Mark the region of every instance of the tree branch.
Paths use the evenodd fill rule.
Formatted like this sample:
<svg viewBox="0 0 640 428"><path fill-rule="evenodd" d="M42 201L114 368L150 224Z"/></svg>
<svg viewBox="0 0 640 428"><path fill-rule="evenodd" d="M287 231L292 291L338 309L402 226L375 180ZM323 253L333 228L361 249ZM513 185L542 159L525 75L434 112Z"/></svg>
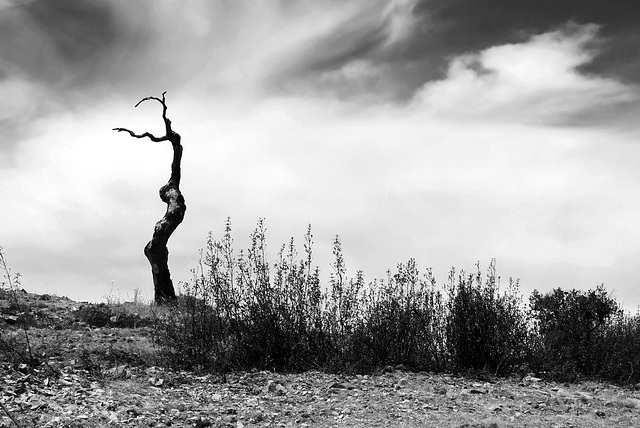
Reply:
<svg viewBox="0 0 640 428"><path fill-rule="evenodd" d="M140 100L134 107L138 107L139 105L145 101L151 100L155 100L159 102L163 105L164 108L166 108L165 99L166 90L162 94L162 99L155 97L152 96L146 97Z"/></svg>
<svg viewBox="0 0 640 428"><path fill-rule="evenodd" d="M141 99L135 106L136 108L142 103L149 100L153 100L157 101L162 105L163 109L162 117L165 124L165 137L156 137L147 132L139 135L125 128L114 128L112 130L128 132L132 137L139 138L147 137L156 142L165 141L169 140L175 145L180 139L179 135L174 132L171 127L171 120L168 119L167 114L167 108L165 96L167 91L162 92L162 98L151 96Z"/></svg>
<svg viewBox="0 0 640 428"><path fill-rule="evenodd" d="M148 132L146 132L142 134L136 134L130 130L125 128L113 128L113 130L120 132L125 132L129 133L132 137L139 138L139 139L147 137L151 139L152 141L157 142L165 141L169 140L169 136L157 137L153 135Z"/></svg>
<svg viewBox="0 0 640 428"><path fill-rule="evenodd" d="M152 96L146 97L139 101L134 107L138 107L142 103L149 100L155 100L159 102L163 107L163 112L162 116L165 124L166 136L170 136L173 132L171 128L171 121L167 117L167 112L168 106L167 108L166 102L165 95L167 91L162 92L162 98L154 97Z"/></svg>

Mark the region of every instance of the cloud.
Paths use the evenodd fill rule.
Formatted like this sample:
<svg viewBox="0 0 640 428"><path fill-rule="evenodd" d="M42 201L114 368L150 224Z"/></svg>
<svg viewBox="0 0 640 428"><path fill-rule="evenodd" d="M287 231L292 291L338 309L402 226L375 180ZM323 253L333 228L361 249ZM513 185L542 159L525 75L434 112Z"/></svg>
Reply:
<svg viewBox="0 0 640 428"><path fill-rule="evenodd" d="M441 115L471 120L516 122L534 124L557 125L576 124L575 118L623 105L640 99L640 88L626 85L616 80L582 73L580 67L592 61L596 53L587 47L597 39L597 25L569 25L564 29L535 36L525 42L492 47L477 53L464 55L451 60L446 79L426 84L416 96L415 102Z"/></svg>
<svg viewBox="0 0 640 428"><path fill-rule="evenodd" d="M79 108L78 101L83 100L82 105L96 95L99 84L109 78L107 71L109 59L113 57L116 46L116 25L109 7L96 2L71 1L49 1L35 0L31 1L17 1L3 5L4 9L0 15L0 97L3 101L0 105L0 131L5 137L0 148L4 155L1 161L5 164L15 164L15 152L20 142L37 134L41 118Z"/></svg>
<svg viewBox="0 0 640 428"><path fill-rule="evenodd" d="M68 1L36 1L19 4L4 12L0 18L0 67L4 73L4 80L14 80L31 83L40 94L46 96L62 96L66 93L86 89L96 82L104 78L104 60L114 52L107 52L113 48L116 42L115 22L109 8L94 2Z"/></svg>
<svg viewBox="0 0 640 428"><path fill-rule="evenodd" d="M20 139L32 134L33 130L36 128L36 124L31 122L33 118L37 116L41 108L37 100L41 93L32 83L18 77L11 76L11 77L0 78L0 95L2 98L0 105L0 131L4 135L0 142L0 165L4 166L13 164L15 150Z"/></svg>
<svg viewBox="0 0 640 428"><path fill-rule="evenodd" d="M392 49L401 44L412 35L415 18L411 13L415 1L397 0L392 2L368 1L352 1L335 8L320 19L312 14L308 14L303 21L305 25L304 37L291 46L291 51L287 53L293 60L285 67L304 76L308 73L339 69L353 60L364 59L369 56Z"/></svg>
<svg viewBox="0 0 640 428"><path fill-rule="evenodd" d="M410 100L425 83L443 78L449 58L499 44L522 42L535 30L559 24L574 16L580 23L589 18L605 20L601 30L609 39L601 43L611 53L619 34L634 38L624 14L605 13L594 4L582 5L577 15L565 6L552 8L547 22L535 7L528 14L520 12L515 3L530 9L529 3L494 1L495 7L480 7L469 1L448 2L408 0L382 1L353 0L344 2L318 1L283 2L279 0L213 2L190 0L178 3L168 0L123 3L115 0L34 0L5 2L0 27L0 95L11 95L15 105L0 110L0 126L17 141L27 128L26 124L63 110L82 111L90 104L97 105L106 100L124 97L135 100L157 92L205 93L212 97L255 98L284 95L318 97L357 101L361 104ZM616 69L631 76L636 67L616 53ZM473 67L468 57L458 68ZM514 31L518 25L528 29L524 32ZM599 63L597 72L609 72ZM589 66L598 61L588 61L582 66Z"/></svg>
<svg viewBox="0 0 640 428"><path fill-rule="evenodd" d="M365 65L375 67L368 56L394 49L410 37L414 22L412 11L414 0L397 0L392 2L355 0L346 2L321 1L285 2L274 0L261 2L237 1L212 2L193 0L178 3L166 0L125 3L114 0L35 0L4 3L0 23L0 98L12 100L0 107L0 124L2 133L11 136L12 143L4 143L1 151L11 153L20 139L31 134L29 130L41 118L70 111L81 112L89 106L99 108L102 103L125 97L131 102L162 90L205 93L218 97L250 98L268 96L285 91L306 90L308 80L319 87L314 89L315 94L325 86L345 89L345 80L325 75L346 69L345 79L352 83L358 77L348 71Z"/></svg>

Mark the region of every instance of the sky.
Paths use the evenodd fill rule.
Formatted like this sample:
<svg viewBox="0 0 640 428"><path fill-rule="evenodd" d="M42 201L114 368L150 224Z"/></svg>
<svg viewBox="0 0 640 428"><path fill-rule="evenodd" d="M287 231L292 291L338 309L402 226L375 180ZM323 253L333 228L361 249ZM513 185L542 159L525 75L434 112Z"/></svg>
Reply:
<svg viewBox="0 0 640 428"><path fill-rule="evenodd" d="M116 127L164 135L160 104L149 101L133 108L140 99L167 91L168 115L184 146L181 189L188 205L185 219L168 242L173 281L189 281L209 232L219 239L230 216L236 249L246 248L257 219L265 218L269 259L274 263L280 246L293 237L300 250L309 223L314 237L314 260L326 280L332 271L332 242L339 234L349 275L361 269L367 281L386 276L386 271L414 257L421 270L430 267L443 285L452 266L472 273L478 261L483 272L494 257L501 279L519 278L525 300L533 289L545 292L557 287L586 290L603 284L625 308L634 311L640 304L640 9L634 0L265 0L82 0L0 0L0 242L11 269L22 274L22 286L30 292L63 294L80 301L102 301L113 292L126 299L137 289L149 299L153 294L150 269L142 250L166 209L157 191L169 178L172 146L134 138L111 130Z"/></svg>

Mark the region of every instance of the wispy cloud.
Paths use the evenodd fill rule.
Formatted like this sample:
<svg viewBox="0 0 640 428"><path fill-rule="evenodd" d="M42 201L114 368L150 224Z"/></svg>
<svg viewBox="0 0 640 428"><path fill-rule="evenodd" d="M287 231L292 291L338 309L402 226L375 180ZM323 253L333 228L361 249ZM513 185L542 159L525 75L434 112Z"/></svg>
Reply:
<svg viewBox="0 0 640 428"><path fill-rule="evenodd" d="M5 3L0 18L0 97L5 101L0 108L0 127L16 141L39 117L75 109L82 110L89 103L98 104L104 100L125 95L133 100L160 89L172 91L186 87L215 96L251 97L286 90L295 90L308 85L331 86L343 84L325 75L342 69L353 71L344 75L352 82L357 76L353 74L364 57L392 49L408 37L413 24L412 1L295 2L291 3L275 0L261 1L209 2L193 0L178 3L164 0L126 4L118 1L35 0ZM9 143L3 143L3 150L8 151Z"/></svg>

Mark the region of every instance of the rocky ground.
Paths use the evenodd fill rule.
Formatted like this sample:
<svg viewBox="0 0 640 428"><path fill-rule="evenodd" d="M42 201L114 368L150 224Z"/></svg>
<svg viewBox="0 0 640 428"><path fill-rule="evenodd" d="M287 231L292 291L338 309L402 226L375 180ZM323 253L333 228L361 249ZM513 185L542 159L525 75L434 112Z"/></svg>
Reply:
<svg viewBox="0 0 640 428"><path fill-rule="evenodd" d="M0 363L0 427L277 427L299 426L316 427L465 427L469 428L514 427L640 427L640 392L602 383L555 384L530 376L521 379L465 378L429 373L408 373L399 368L389 368L376 375L341 376L317 372L285 374L260 371L233 373L223 379L217 375L169 371L156 366L151 338L152 330L144 321L146 315L127 310L127 327L118 326L121 317L103 309L86 311L90 306L55 296L40 296L24 293L20 297L35 320L27 333L34 350L46 350L49 354L36 356L41 363L35 366L13 361ZM13 304L6 294L0 301L1 345L24 337L24 331L17 328L25 307ZM95 322L104 312L105 318L100 322Z"/></svg>

